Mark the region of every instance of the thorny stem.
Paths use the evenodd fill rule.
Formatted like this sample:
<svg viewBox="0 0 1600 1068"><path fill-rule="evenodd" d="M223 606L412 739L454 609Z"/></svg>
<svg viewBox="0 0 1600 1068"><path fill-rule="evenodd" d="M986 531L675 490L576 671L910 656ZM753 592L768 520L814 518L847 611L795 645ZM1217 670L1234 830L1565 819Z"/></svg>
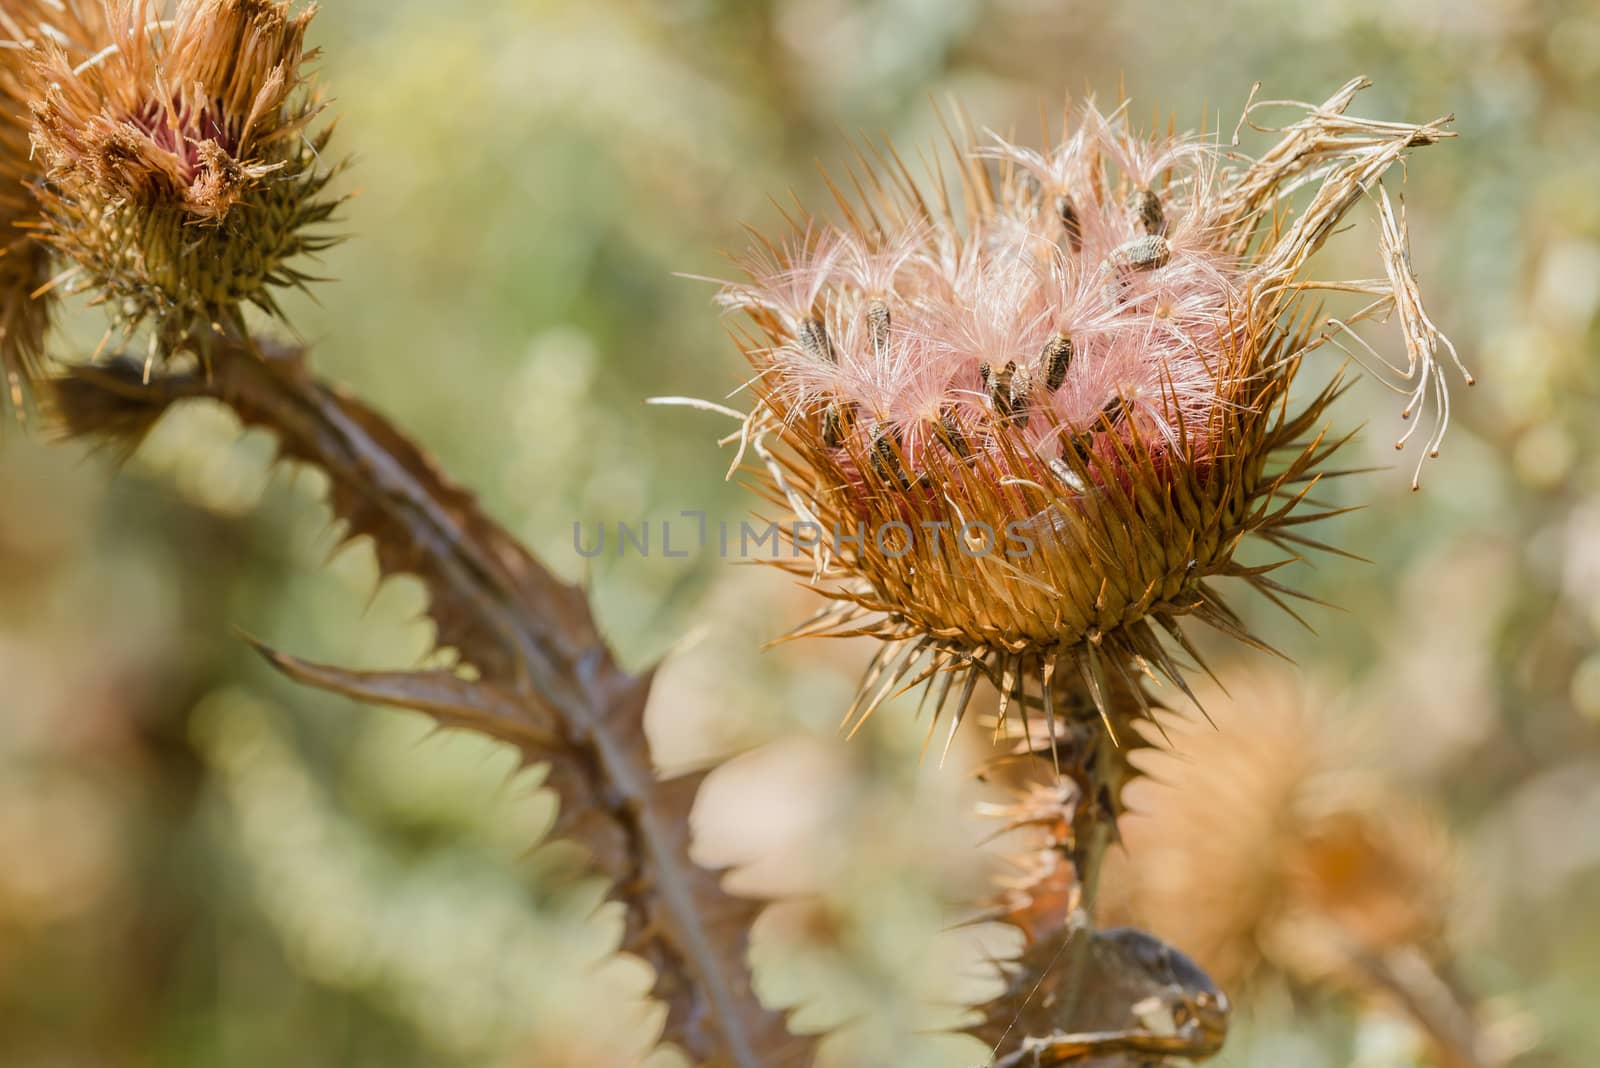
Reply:
<svg viewBox="0 0 1600 1068"><path fill-rule="evenodd" d="M1151 708L1130 665L1103 661L1093 678L1079 670L1048 675L1045 709L1055 717L1054 730L1044 732L1009 721L1004 728L1021 760L1018 806L1006 809L1015 825L1043 833L1017 863L1028 876L1005 891L997 918L1023 932L1023 954L1001 967L1004 992L980 1008L981 1019L967 1031L991 1047L994 1064L1068 1063L1036 1058L1052 1040L1066 1035L1077 1060L1092 1046L1105 1055L1128 1052L1126 1041L1160 1036L1140 1035L1135 1003L1163 987L1139 966L1106 971L1105 940L1092 921L1104 858L1116 838L1122 791L1135 772L1128 760L1129 749L1141 743L1136 721L1148 716ZM1164 1048L1163 1058L1205 1056L1205 1049ZM1048 1056L1068 1056L1063 1049ZM1022 698L1013 707L1031 704Z"/></svg>
<svg viewBox="0 0 1600 1068"><path fill-rule="evenodd" d="M371 537L383 573L415 573L428 589L440 645L455 648L478 672L471 678L451 672L351 672L263 649L270 661L297 680L363 700L424 710L446 726L465 726L518 745L526 763L549 763L548 783L562 798L556 835L583 843L595 868L610 878L626 910L622 949L644 959L657 972L654 993L667 1007L664 1036L699 1064L719 1068L795 1068L812 1063L816 1041L788 1034L783 1013L768 1011L753 994L746 954L748 934L761 903L732 897L721 887L721 873L698 867L689 855L688 812L701 776L658 779L642 725L651 674L624 671L601 635L582 589L562 582L479 508L472 495L449 481L420 449L376 412L309 373L301 352L230 335L212 343L197 374L158 368L147 377L142 363L125 359L73 369L53 384L54 403L68 432L136 443L169 405L205 397L229 405L244 423L274 430L283 456L313 464L329 474L333 510L346 525L345 537Z"/></svg>
<svg viewBox="0 0 1600 1068"><path fill-rule="evenodd" d="M1063 1020L1074 1020L1082 1000L1094 927L1093 917L1098 895L1098 884L1106 853L1115 837L1116 812L1101 804L1102 790L1108 799L1119 798L1121 785L1120 762L1116 744L1107 731L1101 731L1089 767L1091 776L1109 778L1116 781L1085 784L1084 801L1080 810L1075 862L1080 886L1080 902L1065 966Z"/></svg>
<svg viewBox="0 0 1600 1068"><path fill-rule="evenodd" d="M1052 688L1053 705L1069 743L1059 756L1060 774L1071 780L1077 803L1071 807L1071 842L1052 841L1046 848L1062 847L1071 861L1077 892L1075 907L1052 912L1048 903L1062 899L1060 893L1039 895L1040 906L1008 918L1026 932L1034 946L1021 958L1026 965L1000 998L985 1008L986 1019L1004 1024L1003 1031L976 1034L993 1043L995 1066L1079 1063L1094 1037L1109 1060L1093 1059L1093 1064L1148 1064L1156 1061L1120 1059L1127 1050L1088 1034L1063 1043L1064 1049L1038 1045L1040 1021L1070 1031L1094 1031L1085 1021L1132 1016L1133 999L1123 989L1105 989L1106 969L1096 966L1096 944L1106 933L1097 931L1093 920L1105 858L1118 833L1123 789L1136 774L1127 747L1140 744L1134 722L1151 714L1151 703L1139 692L1136 674L1117 672L1111 685L1085 686L1075 674L1058 675ZM1320 938L1353 968L1368 989L1388 995L1430 1041L1442 1065L1452 1068L1504 1068L1513 1056L1479 1024L1470 999L1413 947L1376 953L1332 923L1302 936ZM1206 1058L1217 1050L1213 1047L1169 1051L1162 1064ZM1024 747L1030 762L1056 760L1049 748ZM1097 689L1100 704L1089 694Z"/></svg>

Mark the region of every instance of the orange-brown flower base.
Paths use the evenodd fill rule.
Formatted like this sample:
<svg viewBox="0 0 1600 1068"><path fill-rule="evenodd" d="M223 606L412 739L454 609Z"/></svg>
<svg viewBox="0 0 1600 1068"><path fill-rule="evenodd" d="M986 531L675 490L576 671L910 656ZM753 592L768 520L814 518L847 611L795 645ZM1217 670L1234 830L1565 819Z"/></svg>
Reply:
<svg viewBox="0 0 1600 1068"><path fill-rule="evenodd" d="M1000 689L1002 722L1012 709L1038 708L1040 740L1049 738L1055 677L1070 676L1121 742L1107 697L1115 687L1144 702L1140 676L1159 678L1186 690L1182 666L1163 640L1163 633L1198 661L1178 622L1188 615L1259 646L1216 589L1212 580L1236 576L1279 603L1293 594L1269 574L1316 545L1296 528L1334 512L1304 503L1341 439L1330 440L1319 426L1320 415L1343 388L1336 381L1291 414L1284 363L1307 342L1308 319L1251 353L1235 353L1242 366L1221 377L1230 389L1204 432L1216 456L1158 457L1138 435L1113 439L1114 457L1070 458L1081 492L1051 478L1023 479L977 464L939 463L932 485L905 487L880 465L850 454L835 465L817 461L816 422L791 418L784 440L795 448L770 451L780 477L763 488L774 504L785 507L799 499L824 529L867 530L867 537L833 544L830 567L858 577L852 583L814 586L836 602L790 636L871 634L883 640L845 722L859 725L890 697L932 679L930 737L949 706L952 735L982 677ZM1234 561L1240 542L1254 534L1285 551L1281 562L1248 568ZM998 542L972 546L955 532L982 516L982 535L1011 528L1016 555ZM779 562L804 579L813 577L812 560ZM873 532L912 533L898 544ZM774 423L794 415L777 410Z"/></svg>

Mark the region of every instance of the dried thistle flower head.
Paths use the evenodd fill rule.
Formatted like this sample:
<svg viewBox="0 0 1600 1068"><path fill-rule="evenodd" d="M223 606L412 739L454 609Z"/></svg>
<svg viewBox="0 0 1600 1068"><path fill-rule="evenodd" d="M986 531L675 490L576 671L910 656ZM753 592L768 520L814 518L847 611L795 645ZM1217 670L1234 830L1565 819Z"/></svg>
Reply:
<svg viewBox="0 0 1600 1068"><path fill-rule="evenodd" d="M102 7L97 3L59 5L42 0L9 0L0 13L0 371L5 375L4 393L20 414L24 400L24 386L37 377L51 307L38 293L49 282L49 252L24 227L38 215L32 189L40 177L30 146L29 102L32 97L33 65L42 41L49 40L79 62L89 54L88 42L103 38Z"/></svg>
<svg viewBox="0 0 1600 1068"><path fill-rule="evenodd" d="M289 3L275 0L180 0L173 17L164 21L148 0L108 0L103 43L86 61L52 37L41 41L35 61L32 142L47 175L36 191L44 214L44 238L75 264L68 276L73 290L97 290L128 332L153 318L170 342L211 328L240 327L241 307L248 302L277 315L272 288L310 280L290 261L331 243L314 229L328 220L336 201L324 195L331 171L320 163L328 129L312 137L308 129L322 108L304 73L304 37L315 7L293 15Z"/></svg>
<svg viewBox="0 0 1600 1068"><path fill-rule="evenodd" d="M741 437L763 460L767 495L796 521L785 530L810 559L785 562L837 602L798 633L875 634L887 641L851 714L863 719L904 682L939 675L941 707L953 676L968 675L955 705L957 721L979 673L1000 685L1003 701L1050 694L1052 675L1069 672L1099 695L1113 673L1152 671L1182 682L1156 628L1185 644L1177 620L1190 615L1253 642L1212 584L1218 576L1239 576L1276 601L1284 591L1266 572L1234 562L1239 543L1254 534L1292 554L1313 543L1297 532L1314 515L1299 507L1336 445L1317 425L1338 381L1295 410L1288 390L1307 352L1342 335L1354 322L1394 312L1406 327L1408 415L1432 398L1439 419L1427 450L1436 450L1447 412L1440 353L1450 351L1417 301L1401 223L1385 193L1375 193L1386 282L1319 282L1304 276L1304 265L1340 220L1408 149L1444 138L1446 118L1421 126L1347 118L1359 79L1282 131L1280 143L1256 161L1222 150L1217 138L1138 134L1119 108L1107 115L1090 102L1068 113L1060 143L1039 152L997 138L955 147L955 179L920 187L891 148L851 177L858 198L838 196L844 225L804 221L786 241L764 241L742 262L748 280L726 286L721 300L748 313L754 329L743 338L756 400ZM1371 295L1371 304L1343 322L1319 320L1302 295L1317 287ZM1307 185L1310 198L1292 208L1286 197Z"/></svg>
<svg viewBox="0 0 1600 1068"><path fill-rule="evenodd" d="M27 183L31 175L26 127L19 122L14 110L18 105L21 79L18 65L21 49L0 48L0 369L5 373L5 391L12 404L21 410L24 383L37 377L48 318L47 306L32 295L48 279L48 256L18 227L35 213Z"/></svg>

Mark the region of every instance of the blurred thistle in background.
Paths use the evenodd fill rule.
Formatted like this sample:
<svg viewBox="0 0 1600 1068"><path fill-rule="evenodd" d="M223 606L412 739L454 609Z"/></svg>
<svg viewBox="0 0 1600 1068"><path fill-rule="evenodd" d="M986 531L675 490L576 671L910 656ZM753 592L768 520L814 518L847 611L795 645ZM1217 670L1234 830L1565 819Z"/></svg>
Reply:
<svg viewBox="0 0 1600 1068"><path fill-rule="evenodd" d="M1494 1018L1459 982L1452 960L1451 906L1461 877L1453 844L1435 812L1374 772L1362 751L1360 719L1326 715L1332 693L1307 694L1299 678L1286 671L1258 670L1233 678L1233 695L1207 694L1214 725L1188 720L1168 722L1170 745L1146 751L1138 761L1146 776L1130 787L1122 850L1113 855L1104 901L1111 917L1144 925L1194 955L1225 989L1242 993L1284 980L1309 995L1355 994L1382 1019L1408 1020L1417 1041L1414 1054L1454 1068L1509 1064L1530 1040L1526 1018Z"/></svg>
<svg viewBox="0 0 1600 1068"><path fill-rule="evenodd" d="M643 396L706 392L711 354L729 352L699 289L671 272L717 273L716 247L743 247L738 221L774 226L766 194L795 182L809 204L826 197L810 162L846 163L846 130L885 130L902 146L934 139L928 96L955 90L978 123L1030 144L1039 102L1088 85L1171 107L1184 125L1237 112L1256 77L1272 96L1318 100L1355 70L1374 79L1371 114L1461 116L1454 160L1409 175L1414 269L1436 301L1430 311L1490 384L1456 409L1449 454L1412 498L1403 472L1366 476L1330 503L1384 502L1335 521L1327 539L1373 558L1295 569L1300 587L1351 611L1309 613L1314 639L1243 603L1245 621L1343 695L1315 705L1321 718L1377 709L1360 761L1447 821L1457 863L1449 954L1470 989L1534 1017L1541 1042L1519 1064L1586 1064L1600 1041L1596 1025L1600 667L1600 486L1595 483L1596 312L1600 305L1600 218L1590 187L1600 163L1600 15L1580 3L1120 5L895 2L379 4L355 0L324 10L312 28L364 189L340 214L358 240L328 251L322 309L291 293L281 303L319 348L319 363L409 426L545 557L576 576L571 521L669 516L690 505L737 518L747 506L705 466L704 417L638 413ZM503 786L509 761L486 744L284 685L244 653L229 626L342 663L396 664L431 647L415 583L375 584L370 553L333 550L316 476L271 477L269 444L216 406L195 405L162 422L110 488L100 467L9 433L0 452L0 831L0 1059L9 1064L552 1064L633 1054L619 1019L644 986L624 963L596 967L615 931L589 918L598 892L554 880L567 866L525 847L551 819L547 799ZM807 1002L812 1025L852 1019L838 1063L972 1065L980 1048L925 1036L951 1020L948 977L981 970L988 950L941 933L951 904L982 892L969 851L971 785L915 761L925 724L877 714L848 749L832 738L871 648L797 644L759 658L750 636L773 636L810 606L758 571L658 558L596 560L590 579L608 635L640 663L701 619L710 623L661 675L647 719L663 759L683 765L787 736L713 776L696 814L707 861L755 865L738 877L754 888L827 886L827 924L776 914L756 931L775 998ZM1398 1065L1425 1058L1346 1000L1288 998L1261 981L1246 989L1222 1064ZM1399 420L1380 419L1348 448L1357 466L1392 464ZM1317 266L1330 277L1363 275L1371 252L1333 237ZM105 321L67 301L60 321L91 351ZM986 738L957 738L951 764L972 763ZM1190 839L1227 830L1192 805ZM8 296L31 269L0 257ZM1180 904L1157 930L1176 942L1187 917ZM60 30L93 4L50 5ZM1204 646L1220 674L1235 654Z"/></svg>

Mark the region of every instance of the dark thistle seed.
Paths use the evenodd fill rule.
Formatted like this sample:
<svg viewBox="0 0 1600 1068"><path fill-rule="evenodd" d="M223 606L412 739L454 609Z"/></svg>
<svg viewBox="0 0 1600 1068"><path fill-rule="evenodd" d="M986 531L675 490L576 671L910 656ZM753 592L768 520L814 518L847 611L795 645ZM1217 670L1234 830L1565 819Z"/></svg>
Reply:
<svg viewBox="0 0 1600 1068"><path fill-rule="evenodd" d="M838 355L828 335L824 324L820 318L813 316L801 321L797 330L796 339L803 352L814 360L832 363L838 363Z"/></svg>
<svg viewBox="0 0 1600 1068"><path fill-rule="evenodd" d="M867 301L866 314L869 329L869 333L874 353L880 356L886 352L889 341L891 321L890 309L882 296L874 296Z"/></svg>
<svg viewBox="0 0 1600 1068"><path fill-rule="evenodd" d="M996 371L986 364L978 366L978 375L984 383L984 389L989 395L989 406L1004 416L1011 416L1011 376L1016 370L1016 360L1006 360L1006 365Z"/></svg>
<svg viewBox="0 0 1600 1068"><path fill-rule="evenodd" d="M1126 402L1119 396L1114 396L1105 403L1087 428L1069 434L1062 441L1061 460L1051 461L1051 468L1059 474L1057 465L1066 466L1065 459L1070 453L1083 465L1087 466L1093 453L1097 434L1113 432L1126 413Z"/></svg>
<svg viewBox="0 0 1600 1068"><path fill-rule="evenodd" d="M837 448L842 445L854 406L834 399L826 405L822 414L822 441L827 448Z"/></svg>
<svg viewBox="0 0 1600 1068"><path fill-rule="evenodd" d="M1169 262L1171 254L1171 245L1165 238L1157 234L1150 234L1127 242L1114 249L1105 263L1111 271L1121 274L1159 269Z"/></svg>
<svg viewBox="0 0 1600 1068"><path fill-rule="evenodd" d="M1027 409L1032 389L1032 374L1027 366L1015 367L1012 374L1010 392L1011 411L1013 419L1019 426L1026 426L1028 421L1028 413Z"/></svg>
<svg viewBox="0 0 1600 1068"><path fill-rule="evenodd" d="M1158 195L1148 188L1133 191L1129 199L1129 207L1141 227L1150 235L1163 235L1166 230L1166 221L1162 203Z"/></svg>
<svg viewBox="0 0 1600 1068"><path fill-rule="evenodd" d="M954 455L963 460L970 458L971 449L961 428L959 420L953 407L946 407L941 413L939 424L946 444Z"/></svg>
<svg viewBox="0 0 1600 1068"><path fill-rule="evenodd" d="M1124 243L1112 251L1101 267L1102 295L1111 305L1120 303L1131 276L1137 273L1158 270L1170 261L1171 245L1163 236L1148 235Z"/></svg>
<svg viewBox="0 0 1600 1068"><path fill-rule="evenodd" d="M1118 394L1110 398L1103 404L1095 422L1104 424L1106 429L1114 429L1117 423L1121 421L1127 409L1126 401Z"/></svg>
<svg viewBox="0 0 1600 1068"><path fill-rule="evenodd" d="M1063 440L1062 449L1063 460L1069 453L1086 465L1093 451L1095 431L1091 429L1070 434Z"/></svg>
<svg viewBox="0 0 1600 1068"><path fill-rule="evenodd" d="M1005 423L1026 426L1028 419L1026 408L1027 396L1031 386L1031 379L1026 368L1019 368L1015 361L1008 361L1000 371L994 372L987 363L980 364L980 376L992 408Z"/></svg>
<svg viewBox="0 0 1600 1068"><path fill-rule="evenodd" d="M1082 242L1082 232L1081 223L1072 200L1063 192L1055 197L1054 206L1073 253L1081 252Z"/></svg>
<svg viewBox="0 0 1600 1068"><path fill-rule="evenodd" d="M1074 344L1070 337L1058 333L1045 347L1039 360L1046 389L1053 394L1063 385L1074 355Z"/></svg>
<svg viewBox="0 0 1600 1068"><path fill-rule="evenodd" d="M911 490L913 483L905 470L900 458L900 436L897 430L880 428L875 435L871 447L870 463L874 473L880 480L892 482L904 490Z"/></svg>

